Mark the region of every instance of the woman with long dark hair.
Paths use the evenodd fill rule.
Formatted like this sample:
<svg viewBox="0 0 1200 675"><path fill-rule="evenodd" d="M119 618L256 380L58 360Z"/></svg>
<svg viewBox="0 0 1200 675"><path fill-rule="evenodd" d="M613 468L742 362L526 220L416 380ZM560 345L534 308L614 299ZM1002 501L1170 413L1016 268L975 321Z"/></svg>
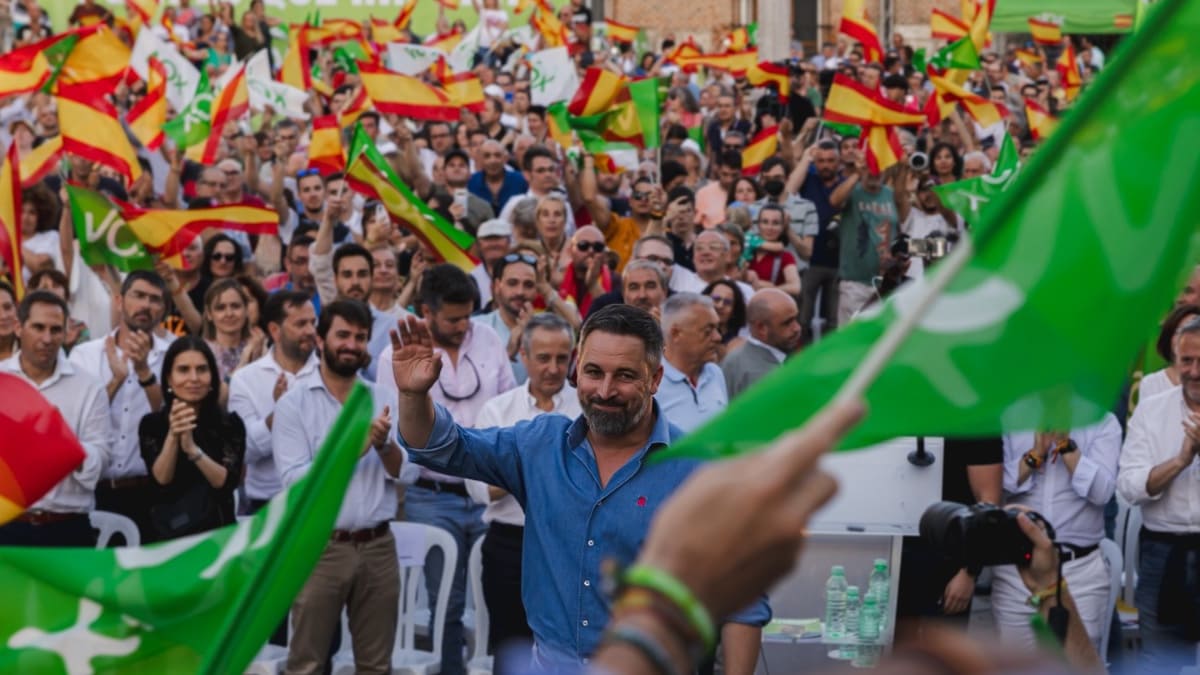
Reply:
<svg viewBox="0 0 1200 675"><path fill-rule="evenodd" d="M702 294L711 298L720 323L718 329L722 337L722 344L719 350L719 360L723 360L725 356L746 341L742 331L746 328L746 305L740 289L734 281L727 279L720 279L707 285Z"/></svg>
<svg viewBox="0 0 1200 675"><path fill-rule="evenodd" d="M241 479L245 450L245 427L236 413L225 413L219 403L220 385L216 358L201 337L183 336L174 341L164 356L162 367L163 405L161 409L142 418L139 428L140 450L148 472L161 488L160 500L150 508L153 540L172 539L221 527L235 522L234 492Z"/></svg>

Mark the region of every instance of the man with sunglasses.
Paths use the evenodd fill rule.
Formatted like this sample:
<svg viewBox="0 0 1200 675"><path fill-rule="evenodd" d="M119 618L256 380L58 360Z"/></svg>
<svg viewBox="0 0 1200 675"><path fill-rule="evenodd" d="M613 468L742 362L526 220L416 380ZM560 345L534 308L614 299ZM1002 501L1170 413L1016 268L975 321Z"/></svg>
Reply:
<svg viewBox="0 0 1200 675"><path fill-rule="evenodd" d="M581 323L578 310L560 296L549 282L547 270L538 268L538 259L530 254L514 252L505 255L493 263L491 291L495 307L493 311L473 317L472 322L486 325L493 329L507 345L507 352L517 384L524 384L527 378L524 362L517 358L523 329L535 315L534 302L539 296L547 303L547 309L567 322L572 329L578 329Z"/></svg>
<svg viewBox="0 0 1200 675"><path fill-rule="evenodd" d="M651 262L659 268L663 287L662 291L664 300L672 294L671 282L675 267L672 246L665 236L658 234L649 234L639 239L634 245L632 258L622 277L622 283L612 291L597 298L592 302L588 316L611 304L625 303L632 304L648 311L647 301L635 302L633 295L626 298L623 290L635 281L629 276L634 262ZM645 286L650 279L640 276L641 286Z"/></svg>
<svg viewBox="0 0 1200 675"><path fill-rule="evenodd" d="M605 253L607 249L603 234L596 226L588 225L576 232L567 250L571 262L565 273L558 293L563 299L573 302L581 314L587 315L593 299L611 291L614 285L614 275L608 267Z"/></svg>
<svg viewBox="0 0 1200 675"><path fill-rule="evenodd" d="M630 215L626 217L614 213L610 200L600 193L592 155L586 152L583 156L583 169L579 175L579 186L581 198L591 214L594 223L604 235L609 249L618 256L618 273L631 258L635 242L645 234L662 233L662 214L666 201L665 194L660 187L644 176L634 179L629 204Z"/></svg>
<svg viewBox="0 0 1200 675"><path fill-rule="evenodd" d="M440 264L427 269L418 291L419 307L441 361L440 375L429 394L464 424L473 425L486 402L517 386L504 343L491 327L471 321L476 291L474 284L465 272L451 264ZM405 513L408 520L442 528L454 537L460 552L447 606L446 624L442 648L442 673L463 673L462 651L464 643L462 616L465 605L467 553L486 529L482 520L483 507L468 496L463 479L422 468L419 479L407 488L405 495ZM387 366L392 362L393 347L389 344L375 360L384 367L378 368L375 395L378 401L397 401L398 395L394 371ZM435 599L441 579L441 551L434 551L427 560L425 568L429 598Z"/></svg>

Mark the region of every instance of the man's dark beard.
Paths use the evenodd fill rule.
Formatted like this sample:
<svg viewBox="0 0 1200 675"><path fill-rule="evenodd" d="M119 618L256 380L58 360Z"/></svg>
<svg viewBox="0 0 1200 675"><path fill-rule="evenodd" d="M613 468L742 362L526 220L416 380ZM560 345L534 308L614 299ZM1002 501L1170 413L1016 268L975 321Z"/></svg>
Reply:
<svg viewBox="0 0 1200 675"><path fill-rule="evenodd" d="M307 361L310 355L312 350L304 351L300 345L300 341L291 341L281 338L277 345L280 350L288 358L295 361Z"/></svg>
<svg viewBox="0 0 1200 675"><path fill-rule="evenodd" d="M628 433L641 422L644 416L644 410L632 411L623 405L619 412L612 412L595 408L596 404L620 405L619 401L592 398L581 402L583 413L590 429L601 435L610 436L618 436Z"/></svg>
<svg viewBox="0 0 1200 675"><path fill-rule="evenodd" d="M362 368L368 364L370 359L368 355L364 352L353 366L344 365L338 361L337 353L325 349L322 354L325 365L334 373L342 377L352 377Z"/></svg>

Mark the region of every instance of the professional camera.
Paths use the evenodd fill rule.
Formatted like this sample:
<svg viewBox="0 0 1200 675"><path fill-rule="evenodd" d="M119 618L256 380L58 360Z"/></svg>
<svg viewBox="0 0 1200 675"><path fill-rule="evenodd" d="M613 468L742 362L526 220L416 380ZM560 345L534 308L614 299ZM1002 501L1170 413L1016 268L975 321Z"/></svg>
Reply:
<svg viewBox="0 0 1200 675"><path fill-rule="evenodd" d="M946 256L957 237L944 236L939 231L935 231L925 238L913 238L901 233L891 246L892 256L919 257L932 262Z"/></svg>
<svg viewBox="0 0 1200 675"><path fill-rule="evenodd" d="M920 536L934 548L941 551L956 564L971 570L978 570L985 566L1013 564L1024 566L1029 564L1032 556L1033 544L1021 530L1016 519L1020 511L1003 509L997 506L985 503L968 506L953 502L938 502L929 507L921 517L919 525ZM1051 540L1055 538L1054 530L1040 514L1026 510L1025 514L1036 522L1043 523Z"/></svg>
<svg viewBox="0 0 1200 675"><path fill-rule="evenodd" d="M929 157L925 152L915 151L910 157L908 162L911 169L917 172L923 172L929 170Z"/></svg>

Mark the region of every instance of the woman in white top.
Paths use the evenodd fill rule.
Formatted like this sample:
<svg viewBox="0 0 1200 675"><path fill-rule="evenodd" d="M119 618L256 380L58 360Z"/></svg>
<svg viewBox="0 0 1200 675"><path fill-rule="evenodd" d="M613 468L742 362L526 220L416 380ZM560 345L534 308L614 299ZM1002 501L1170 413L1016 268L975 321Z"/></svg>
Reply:
<svg viewBox="0 0 1200 675"><path fill-rule="evenodd" d="M47 187L40 183L22 191L22 211L21 215L22 257L25 268L24 275L26 281L32 273L42 269L54 269L63 270L58 228L55 218L58 208L53 195Z"/></svg>
<svg viewBox="0 0 1200 675"><path fill-rule="evenodd" d="M1143 400L1180 385L1179 375L1174 363L1174 352L1173 345L1177 337L1178 329L1200 315L1200 306L1185 304L1176 307L1163 321L1156 345L1156 351L1169 365L1157 371L1144 375L1139 386L1138 400Z"/></svg>

